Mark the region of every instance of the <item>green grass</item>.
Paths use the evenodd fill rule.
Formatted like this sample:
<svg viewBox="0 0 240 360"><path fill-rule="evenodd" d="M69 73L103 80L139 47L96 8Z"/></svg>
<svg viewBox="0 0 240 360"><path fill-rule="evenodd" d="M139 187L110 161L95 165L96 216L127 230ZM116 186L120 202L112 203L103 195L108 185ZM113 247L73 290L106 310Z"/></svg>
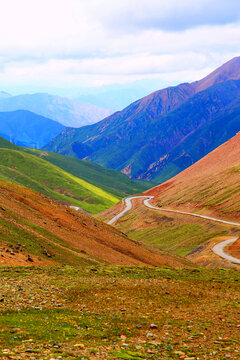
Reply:
<svg viewBox="0 0 240 360"><path fill-rule="evenodd" d="M212 207L220 205L225 202L234 197L235 193L237 196L239 193L239 184L235 185L237 186L231 187L227 187L223 189L219 195L215 196L214 197L214 198L209 200L204 203L205 206L210 206ZM239 209L237 210L240 210L240 206Z"/></svg>
<svg viewBox="0 0 240 360"><path fill-rule="evenodd" d="M176 216L173 214L167 216L155 211L148 213L149 209L141 208L140 209L131 211L118 221L116 228L126 234L131 238L148 244L154 247L178 256L185 256L195 249L199 246L216 237L221 236L228 235L229 231L224 226L213 224L209 224L205 221L198 223L192 223L196 219L183 218Z"/></svg>
<svg viewBox="0 0 240 360"><path fill-rule="evenodd" d="M93 214L100 212L110 207L115 204L122 198L131 194L143 192L152 185L139 181L133 181L125 175L113 170L106 169L89 161L81 160L71 157L67 157L59 154L33 149L19 147L0 137L0 180L9 181L30 188L64 204L70 204L81 208Z"/></svg>
<svg viewBox="0 0 240 360"><path fill-rule="evenodd" d="M186 255L200 245L215 237L227 234L227 232L223 230L215 231L210 231L203 227L199 225L193 224L184 224L180 225L164 225L157 227L152 227L145 229L130 231L128 233L129 237L133 238L151 245L159 249L163 250L168 251L177 255L184 256Z"/></svg>
<svg viewBox="0 0 240 360"><path fill-rule="evenodd" d="M82 208L90 212L95 213L99 212L117 203L120 199L120 198L108 193L102 189L83 180L73 175L68 173L60 168L37 157L20 151L7 149L0 149L0 172L2 180L7 180L14 183L25 186L52 198L55 200L81 207Z"/></svg>
<svg viewBox="0 0 240 360"><path fill-rule="evenodd" d="M113 340L117 338L121 332L125 332L125 327L119 323L119 319L118 316L105 315L104 318L99 319L98 315L91 315L87 317L83 316L77 311L66 309L48 309L40 311L42 317L39 317L39 310L30 309L23 312L13 311L7 311L0 313L0 318L1 326L10 329L14 328L17 323L23 332L14 336L11 332L5 330L3 334L0 335L1 342L9 346L31 338L35 341L43 342L45 341L56 342L61 341L66 338L70 341L74 339L81 334L81 340L96 339L102 339L107 338ZM102 326L102 322L109 322L108 326ZM111 316L111 322L108 321Z"/></svg>
<svg viewBox="0 0 240 360"><path fill-rule="evenodd" d="M41 157L45 160L61 168L69 173L78 177L94 185L99 186L106 191L116 196L122 197L127 195L132 194L140 193L151 187L151 183L135 180L131 180L125 175L115 170L107 169L100 166L92 162L85 160L80 160L76 158L59 154L53 152L31 149L23 148L23 150L36 156Z"/></svg>

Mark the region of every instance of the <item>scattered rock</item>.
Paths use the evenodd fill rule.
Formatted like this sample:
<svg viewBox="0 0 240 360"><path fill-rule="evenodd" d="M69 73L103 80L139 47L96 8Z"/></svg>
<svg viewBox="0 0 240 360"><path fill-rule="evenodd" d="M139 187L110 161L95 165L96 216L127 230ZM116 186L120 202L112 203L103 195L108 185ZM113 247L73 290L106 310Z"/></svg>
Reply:
<svg viewBox="0 0 240 360"><path fill-rule="evenodd" d="M51 258L53 256L49 253L48 252L45 248L42 253L44 255L48 257L49 258Z"/></svg>
<svg viewBox="0 0 240 360"><path fill-rule="evenodd" d="M77 348L84 349L85 348L84 344L80 343L78 343L73 346L75 347L79 347Z"/></svg>
<svg viewBox="0 0 240 360"><path fill-rule="evenodd" d="M152 350L148 349L147 352L147 353L151 354L155 354L156 352Z"/></svg>
<svg viewBox="0 0 240 360"><path fill-rule="evenodd" d="M150 329L158 329L158 326L156 324L152 323L150 326Z"/></svg>
<svg viewBox="0 0 240 360"><path fill-rule="evenodd" d="M149 338L155 336L153 334L149 332L150 333L147 333L146 337Z"/></svg>
<svg viewBox="0 0 240 360"><path fill-rule="evenodd" d="M184 355L185 357L185 353L182 351L174 351L174 355L175 354L179 356L183 356Z"/></svg>
<svg viewBox="0 0 240 360"><path fill-rule="evenodd" d="M34 261L30 255L29 254L27 260L31 262L35 262Z"/></svg>
<svg viewBox="0 0 240 360"><path fill-rule="evenodd" d="M59 343L55 342L53 345L54 348L61 348L61 345Z"/></svg>

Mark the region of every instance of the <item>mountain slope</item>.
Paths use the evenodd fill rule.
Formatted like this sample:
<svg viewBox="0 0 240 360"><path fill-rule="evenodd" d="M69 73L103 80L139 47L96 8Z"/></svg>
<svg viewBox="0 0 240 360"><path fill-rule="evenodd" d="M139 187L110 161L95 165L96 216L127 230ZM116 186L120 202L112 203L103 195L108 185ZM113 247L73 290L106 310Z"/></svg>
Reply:
<svg viewBox="0 0 240 360"><path fill-rule="evenodd" d="M147 191L142 195L150 195L155 197L150 202L160 208L196 213L216 218L240 223L240 189L239 185L240 167L240 131L239 133L194 164L179 174L164 183ZM152 210L143 205L141 200L135 200L133 210L116 222L115 226L132 238L145 242L162 250L166 250L179 255L187 255L192 252L190 259L202 266L233 266L214 254L211 250L213 245L230 237L240 237L240 226L227 225L208 220L176 213ZM112 218L114 213L119 213L122 209L118 205L97 216L106 221ZM235 244L225 250L235 257L240 258L240 239Z"/></svg>
<svg viewBox="0 0 240 360"><path fill-rule="evenodd" d="M156 266L169 265L184 266L181 262L166 254L164 259L162 254L158 252L129 239L115 229L85 214L77 212L60 205L52 200L30 190L7 182L0 181L0 226L1 236L0 240L1 250L1 263L7 265L11 263L9 259L16 264L28 265L36 265L43 264L47 265L58 264L66 264L86 266L95 263L108 263L120 265L149 265Z"/></svg>
<svg viewBox="0 0 240 360"><path fill-rule="evenodd" d="M240 57L235 57L218 68L210 74L201 80L193 83L192 84L195 88L197 93L198 92L202 91L218 83L231 80L236 80L240 79Z"/></svg>
<svg viewBox="0 0 240 360"><path fill-rule="evenodd" d="M125 175L118 171L104 168L92 162L85 160L80 160L76 158L62 155L56 153L45 151L24 148L23 150L34 155L39 157L57 166L65 171L86 181L94 185L99 187L109 193L115 196L120 197L124 197L130 194L140 193L151 187L150 183L136 180L132 180ZM1 141L0 146L1 148Z"/></svg>
<svg viewBox="0 0 240 360"><path fill-rule="evenodd" d="M232 138L214 150L203 158L187 169L163 184L147 191L147 194L155 196L153 201L159 205L157 206L174 209L179 209L196 213L206 214L209 216L240 222L240 189L239 185L240 167L240 131ZM240 233L239 228L235 229L228 230L229 235L232 231L233 236L239 235L239 240L228 248L227 252L236 258L240 258Z"/></svg>
<svg viewBox="0 0 240 360"><path fill-rule="evenodd" d="M106 169L89 161L81 160L72 157L68 157L58 154L34 149L19 147L0 137L0 148L17 150L19 152L25 152L43 160L60 168L69 174L81 179L90 184L94 185L99 188L119 199L130 194L139 193L149 188L151 184L138 181L134 181L130 179L125 175L114 170ZM25 157L26 166L21 170L28 175L28 165ZM41 177L38 179L43 181L44 172L41 172ZM0 166L1 164L1 158L0 160ZM55 170L55 167L51 168Z"/></svg>
<svg viewBox="0 0 240 360"><path fill-rule="evenodd" d="M64 128L64 126L57 122L47 118L43 117L31 112L23 110L17 110L19 111L7 112L0 112L0 136L1 136L13 142L18 145L23 146L35 147L39 148L45 145L55 136L61 132Z"/></svg>
<svg viewBox="0 0 240 360"><path fill-rule="evenodd" d="M119 201L119 197L117 197L104 191L104 190L68 173L60 168L38 157L19 151L0 148L0 179L7 180L22 185L24 185L63 203L80 207L90 212L95 213L107 208L115 203Z"/></svg>
<svg viewBox="0 0 240 360"><path fill-rule="evenodd" d="M153 194L158 204L162 206L179 207L188 209L191 208L195 211L204 209L209 212L218 213L218 217L227 217L240 220L240 189L239 185L240 163L240 132L232 138L217 148L190 167L163 184L151 189L147 191L147 194Z"/></svg>
<svg viewBox="0 0 240 360"><path fill-rule="evenodd" d="M20 110L27 110L48 118L55 120L65 126L79 127L85 125L94 123L109 115L112 111L87 103L82 103L66 98L43 93L37 93L35 94L27 94L15 96L5 96L0 97L0 111L5 112Z"/></svg>
<svg viewBox="0 0 240 360"><path fill-rule="evenodd" d="M78 129L67 128L47 145L45 149L80 158L85 158L106 167L119 170L132 178L151 179L157 178L156 180L169 178L185 168L212 150L211 143L196 157L189 156L188 149L179 148L179 153L176 153L176 158L182 157L182 150L186 152L188 159L177 166L169 160L172 151L204 124L212 122L216 116L220 116L221 112L225 111L224 116L229 114L238 104L240 98L239 87L240 69L240 58L235 58L202 80L191 84L183 84L155 92L146 97L135 102L120 112L116 113L96 124ZM231 131L222 140L226 141L233 135ZM165 170L167 166L171 167Z"/></svg>
<svg viewBox="0 0 240 360"><path fill-rule="evenodd" d="M132 120L119 121L119 115L115 114L115 121L113 116L95 125L78 129L66 129L44 148L68 155L76 156L80 158L86 158L103 166L116 169L134 178L153 180L156 182L163 181L189 166L213 149L214 145L218 146L236 133L240 128L240 123L237 117L232 112L240 106L240 81L232 81L220 83L191 97L175 110L159 117L153 116L152 120L135 116ZM219 134L216 130L224 124L226 128L217 143L216 139ZM215 138L209 130L211 126L215 133ZM192 147L194 140L196 146ZM196 136L201 132L201 137ZM144 115L147 116L147 110Z"/></svg>

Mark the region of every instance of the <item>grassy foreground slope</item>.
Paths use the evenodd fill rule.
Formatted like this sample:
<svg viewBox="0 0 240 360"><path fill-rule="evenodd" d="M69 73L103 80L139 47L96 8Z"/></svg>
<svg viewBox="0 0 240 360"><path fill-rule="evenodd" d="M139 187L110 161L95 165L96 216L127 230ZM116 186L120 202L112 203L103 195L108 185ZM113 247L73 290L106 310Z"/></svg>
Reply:
<svg viewBox="0 0 240 360"><path fill-rule="evenodd" d="M138 267L111 267L93 266L85 268L68 267L54 268L0 268L0 287L4 295L4 301L0 303L0 318L3 331L0 332L0 355L4 359L31 359L47 360L51 359L86 360L115 360L119 359L142 360L166 360L173 359L210 360L239 359L240 346L239 339L239 321L240 273L232 270L182 269Z"/></svg>
<svg viewBox="0 0 240 360"><path fill-rule="evenodd" d="M111 206L127 194L132 193L141 192L147 188L144 183L131 181L128 177L115 171L105 169L87 161L83 161L69 157L65 157L61 155L37 150L19 147L0 137L0 179L13 182L33 189L51 197L56 200L66 204L78 206L92 213L101 211Z"/></svg>
<svg viewBox="0 0 240 360"><path fill-rule="evenodd" d="M51 199L24 187L9 183L0 181L0 265L15 265L19 264L48 265L52 263L57 264L82 265L97 263L121 265L144 265L161 266L165 265L182 266L191 266L190 261L189 263L152 249L132 240L112 227L100 222L88 215L68 208L57 203ZM32 260L28 259L29 254Z"/></svg>

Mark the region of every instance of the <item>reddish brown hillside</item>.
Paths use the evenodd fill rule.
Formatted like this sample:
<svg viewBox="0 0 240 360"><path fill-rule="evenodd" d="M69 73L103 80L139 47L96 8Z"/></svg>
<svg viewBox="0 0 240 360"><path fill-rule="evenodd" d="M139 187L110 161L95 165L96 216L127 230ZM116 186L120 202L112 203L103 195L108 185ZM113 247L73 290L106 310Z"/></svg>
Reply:
<svg viewBox="0 0 240 360"><path fill-rule="evenodd" d="M219 215L240 220L240 132L236 136L217 148L199 161L187 169L168 181L147 191L146 193L155 196L155 201L161 206L178 207L198 210L205 209L208 211L219 213Z"/></svg>
<svg viewBox="0 0 240 360"><path fill-rule="evenodd" d="M130 240L129 238L112 227L105 224L87 215L65 207L43 196L28 189L19 186L4 182L0 182L0 264L19 265L23 265L27 264L32 265L49 265L55 263L62 263L76 265L82 265L91 264L96 262L123 265L150 265L154 266L171 265L182 266L179 262L169 256L163 258L159 252L146 247L135 241Z"/></svg>
<svg viewBox="0 0 240 360"><path fill-rule="evenodd" d="M161 111L155 115L158 116L167 112L174 109L190 97L204 90L209 88L214 85L225 81L234 80L240 80L240 57L236 57L221 66L204 78L198 81L191 83L184 83L179 85L175 87L171 87L156 91L149 95L143 98L139 103L140 106L137 109L136 113L141 110L147 107L151 107L151 111L155 110L156 105L160 102L161 106Z"/></svg>

